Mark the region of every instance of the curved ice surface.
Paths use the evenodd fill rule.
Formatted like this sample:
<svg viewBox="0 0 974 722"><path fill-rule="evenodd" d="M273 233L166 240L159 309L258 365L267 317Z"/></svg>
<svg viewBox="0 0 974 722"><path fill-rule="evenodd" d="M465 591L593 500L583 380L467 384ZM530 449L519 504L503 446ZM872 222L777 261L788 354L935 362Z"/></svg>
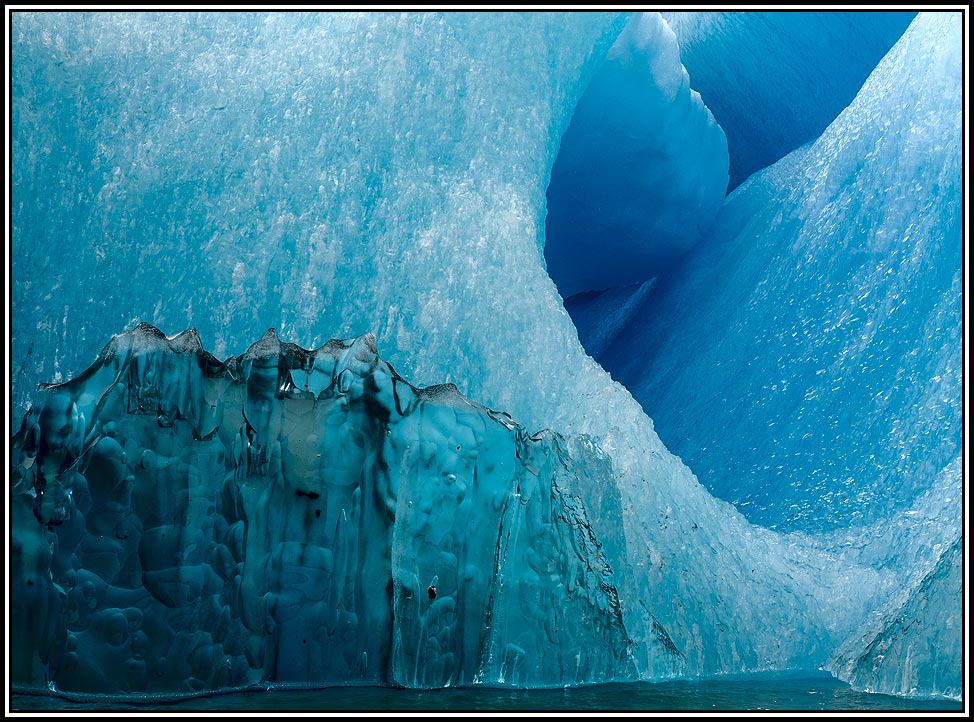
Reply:
<svg viewBox="0 0 974 722"><path fill-rule="evenodd" d="M547 267L562 296L647 280L695 244L716 216L728 185L727 141L683 69L675 36L658 13L638 13L612 46L605 61L578 102L552 168L547 194L545 254Z"/></svg>
<svg viewBox="0 0 974 722"><path fill-rule="evenodd" d="M769 165L820 134L853 99L866 77L907 28L915 12L822 12L750 12L670 11L662 13L679 40L681 57L696 87L726 134L730 157L730 189L735 188L754 172Z"/></svg>
<svg viewBox="0 0 974 722"><path fill-rule="evenodd" d="M574 684L632 677L635 671L612 572L575 490L581 479L565 440L550 431L530 436L509 418L466 400L452 385L415 389L378 357L371 335L307 351L268 333L244 354L221 363L202 349L194 330L169 338L145 324L114 338L87 372L69 383L48 387L39 408L30 410L13 444L12 680L85 692L195 691L264 681L324 684L364 682L430 687L478 682L538 686ZM655 653L678 662L678 656L661 627Z"/></svg>
<svg viewBox="0 0 974 722"><path fill-rule="evenodd" d="M750 179L728 198L710 233L684 264L650 288L604 298L589 323L599 338L601 363L643 403L665 443L720 497L733 501L750 520L783 529L817 530L871 524L907 509L962 450L962 45L959 14L921 14L864 85L856 99L818 140ZM609 330L606 303L620 324ZM575 314L584 338L586 316Z"/></svg>
<svg viewBox="0 0 974 722"><path fill-rule="evenodd" d="M25 411L36 381L64 379L87 365L91 349L135 317L168 327L195 326L218 355L243 347L271 324L312 345L374 328L394 366L419 385L452 381L464 395L510 413L527 429L552 428L564 439L578 477L577 493L610 568L639 676L817 668L884 602L881 571L748 523L731 505L715 500L664 447L638 403L586 355L541 260L546 181L572 110L627 18L594 13L14 14L12 18L11 390L16 407ZM93 572L76 575L72 592L47 582L25 591L21 632L37 645L11 644L12 661L40 680L53 649L96 655L89 640L108 639L89 669L113 669L115 684L140 679L146 636L167 637L180 608L139 616L141 596L97 581L123 561L134 533L123 524L127 484L89 489L107 511L79 530L66 518L56 532L79 542ZM193 672L232 657L228 679L263 665L264 646L253 641L220 654L211 640L241 626L207 600L198 637L172 636L171 685L207 683ZM110 480L144 461L135 478L168 480L193 513L206 516L191 494L219 461L220 430L208 440L214 452L185 465L166 449L123 463L111 437L90 450ZM159 571L182 548L187 576L150 578L158 595L212 595L219 585L198 560L199 539L187 529L182 547L158 535L147 544ZM15 541L11 564L32 575L65 568L29 503L23 497L12 509L13 524L40 531ZM50 411L54 456L73 453L82 419L67 405ZM212 568L229 575L250 542L235 525ZM91 634L70 641L43 611L63 604ZM530 650L516 641L491 662L509 683ZM181 434L187 423L164 412L140 416L153 434ZM296 579L268 580L268 584L311 584L328 562L308 556ZM63 515L57 485L36 511L51 523ZM267 570L287 569L297 550L288 546L264 563ZM132 397L133 408L154 408L151 392ZM287 508L297 512L312 499L294 492ZM94 673L77 683L97 688L105 681ZM87 503L68 475L76 506ZM347 452L352 460L362 455L354 437ZM207 389L201 413L217 399Z"/></svg>
<svg viewBox="0 0 974 722"><path fill-rule="evenodd" d="M312 345L370 330L386 343L391 362L421 386L452 380L466 393L540 428L554 417L534 406L546 385L528 369L513 368L536 337L559 349L576 340L563 312L541 263L545 180L578 96L627 21L624 15L596 13L148 13L16 13L12 16L12 235L11 393L19 418L38 383L67 378L88 366L106 338L141 319L163 328L196 327L207 346L221 356L245 346L270 326Z"/></svg>

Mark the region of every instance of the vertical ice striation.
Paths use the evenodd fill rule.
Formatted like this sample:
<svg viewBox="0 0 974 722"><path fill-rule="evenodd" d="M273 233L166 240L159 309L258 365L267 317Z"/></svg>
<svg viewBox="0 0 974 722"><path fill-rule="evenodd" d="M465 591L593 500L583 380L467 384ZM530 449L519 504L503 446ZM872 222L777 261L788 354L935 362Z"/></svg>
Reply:
<svg viewBox="0 0 974 722"><path fill-rule="evenodd" d="M547 196L545 255L548 269L562 296L647 280L695 244L718 212L727 187L728 156L725 135L690 84L691 80L682 66L675 36L659 13L638 13L611 47L606 59L579 100L553 166Z"/></svg>
<svg viewBox="0 0 974 722"><path fill-rule="evenodd" d="M366 682L426 687L479 682L540 686L575 684L630 677L635 673L613 574L575 489L582 479L564 441L550 431L530 437L509 418L464 399L452 385L415 390L378 357L372 336L329 343L313 352L279 341L271 330L244 354L221 363L202 349L193 330L168 339L149 325L114 338L88 372L72 382L48 388L39 412L29 412L14 442L12 505L15 516L13 586L13 681L87 692L197 691L262 681L319 684ZM676 658L672 649L660 646L657 653Z"/></svg>
<svg viewBox="0 0 974 722"><path fill-rule="evenodd" d="M730 155L730 189L735 188L754 172L768 166L800 146L815 139L853 99L867 76L902 34L916 13L912 12L822 12L752 12L670 11L662 13L678 38L681 55L696 88L726 134Z"/></svg>
<svg viewBox="0 0 974 722"><path fill-rule="evenodd" d="M454 380L462 391L537 428L551 422L537 391L553 372L515 368L522 339L549 338L556 348L574 342L574 332L541 265L545 184L550 165L578 97L627 20L623 15L595 13L17 13L11 17L12 287L11 367L18 420L38 383L65 379L87 367L106 338L139 320L174 329L194 326L218 356L244 347L271 325L312 345L373 330L392 356L389 360L422 386Z"/></svg>

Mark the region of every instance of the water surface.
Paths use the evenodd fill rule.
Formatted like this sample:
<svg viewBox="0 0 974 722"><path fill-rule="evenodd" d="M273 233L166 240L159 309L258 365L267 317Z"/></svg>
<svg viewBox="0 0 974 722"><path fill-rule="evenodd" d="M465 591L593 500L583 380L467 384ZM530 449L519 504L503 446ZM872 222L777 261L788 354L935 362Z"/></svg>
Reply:
<svg viewBox="0 0 974 722"><path fill-rule="evenodd" d="M659 711L963 711L963 703L946 700L914 700L856 691L827 673L808 675L767 674L649 683L616 683L564 689L454 688L438 690L411 690L385 687L271 688L260 687L185 697L167 696L96 696L40 691L15 690L11 698L11 710L76 712L107 711L163 712L280 711L362 711L402 712L421 711L468 712L618 711L622 712Z"/></svg>

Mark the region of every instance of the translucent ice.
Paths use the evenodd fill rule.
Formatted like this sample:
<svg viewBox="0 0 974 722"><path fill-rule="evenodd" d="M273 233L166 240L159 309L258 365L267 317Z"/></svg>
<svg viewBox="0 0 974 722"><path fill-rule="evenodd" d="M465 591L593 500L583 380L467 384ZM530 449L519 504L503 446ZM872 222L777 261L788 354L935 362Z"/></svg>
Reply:
<svg viewBox="0 0 974 722"><path fill-rule="evenodd" d="M735 188L756 170L766 167L793 150L817 137L851 101L868 75L909 25L914 12L749 12L671 11L662 13L677 35L683 60L696 87L726 133L730 156L730 188Z"/></svg>
<svg viewBox="0 0 974 722"><path fill-rule="evenodd" d="M690 79L682 66L675 36L658 13L642 13L633 18L609 51L608 56L579 101L561 143L548 186L545 251L548 270L562 296L647 280L692 246L712 222L727 188L728 155L725 135L690 84Z"/></svg>
<svg viewBox="0 0 974 722"><path fill-rule="evenodd" d="M426 687L479 682L542 686L631 678L635 670L610 567L575 491L580 475L564 440L550 432L529 436L509 418L467 401L450 385L415 390L378 356L371 336L331 342L312 352L280 341L270 331L244 355L221 363L202 349L194 330L167 339L150 325L113 338L93 367L74 381L47 389L39 413L29 413L14 443L13 491L15 566L13 571L14 681L88 692L192 691L264 681L326 684L356 681ZM671 643L654 646L662 657L678 658Z"/></svg>
<svg viewBox="0 0 974 722"><path fill-rule="evenodd" d="M781 534L749 523L734 507L711 496L663 445L636 401L585 354L543 263L545 186L572 111L628 19L591 13L14 14L12 24L12 385L17 421L33 402L11 457L12 573L15 680L84 690L191 689L272 679L391 680L418 686L473 681L534 684L820 666L888 602L888 574L819 540ZM137 317L171 329L194 325L219 357L241 350L271 324L309 346L374 330L393 365L420 386L451 381L464 396L510 413L526 429L552 429L532 440L506 418L460 399L453 390L417 396L390 437L381 437L398 385L366 340L306 352L268 337L226 365L200 350L191 333L169 340L148 332L118 379L109 364L34 397L33 384L77 375L104 340ZM489 588L498 590L481 614L460 598ZM474 493L474 469L478 483L505 491L494 498ZM857 176L853 161L833 183L843 188ZM294 397L280 394L283 368L293 380ZM929 398L956 388L948 374ZM902 151L921 139L904 133ZM843 215L835 228L854 230Z"/></svg>

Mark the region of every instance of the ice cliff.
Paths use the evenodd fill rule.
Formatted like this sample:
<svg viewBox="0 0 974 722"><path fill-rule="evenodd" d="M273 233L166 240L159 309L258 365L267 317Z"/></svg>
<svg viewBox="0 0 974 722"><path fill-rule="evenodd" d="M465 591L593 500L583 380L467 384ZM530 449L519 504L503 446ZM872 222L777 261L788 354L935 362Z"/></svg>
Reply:
<svg viewBox="0 0 974 722"><path fill-rule="evenodd" d="M51 387L17 434L11 505L14 516L13 680L85 692L197 691L266 681L324 684L365 682L427 687L484 682L535 686L577 684L632 676L633 663L610 568L574 489L584 468L570 457L567 441L550 432L530 436L508 418L465 400L452 385L415 389L378 357L372 336L330 343L312 352L278 340L271 330L244 354L221 363L202 349L194 330L168 338L152 326L142 325L113 339L90 370L67 384Z"/></svg>
<svg viewBox="0 0 974 722"><path fill-rule="evenodd" d="M690 228L692 269L609 306L602 318L658 323L629 313L648 297L682 302L651 335L606 333L606 348L636 365L627 390L586 354L555 285L544 269L546 192L563 136L588 88L622 104L624 84L597 80L621 33L638 66L665 75L640 82L641 91L676 89L676 95L642 95L660 114L685 110L701 130L671 147L694 147L720 136L686 83L671 35L659 19L596 13L16 13L11 21L11 417L11 678L21 684L90 691L195 691L258 681L540 685L828 666L860 685L910 694L954 694L957 539L959 312L958 15L920 15L850 106L819 139L743 185L717 212L712 229ZM798 457L796 443L835 449L820 476L781 476L767 492L763 519L710 493L712 464L659 435L639 403L648 384L659 393L661 434L674 414L691 413L712 441L746 453L735 477L757 499L764 469ZM704 397L727 386L757 390L736 417ZM727 155L697 147L699 178L725 178ZM644 364L662 364L700 395L677 398ZM895 464L851 453L865 432ZM669 338L687 342L683 357L661 351ZM263 334L268 325L314 352ZM821 501L827 523L803 524ZM787 443L761 426L769 411ZM787 334L812 329L807 351ZM197 328L170 338L136 319L164 329ZM94 362L92 352L124 327Z"/></svg>

